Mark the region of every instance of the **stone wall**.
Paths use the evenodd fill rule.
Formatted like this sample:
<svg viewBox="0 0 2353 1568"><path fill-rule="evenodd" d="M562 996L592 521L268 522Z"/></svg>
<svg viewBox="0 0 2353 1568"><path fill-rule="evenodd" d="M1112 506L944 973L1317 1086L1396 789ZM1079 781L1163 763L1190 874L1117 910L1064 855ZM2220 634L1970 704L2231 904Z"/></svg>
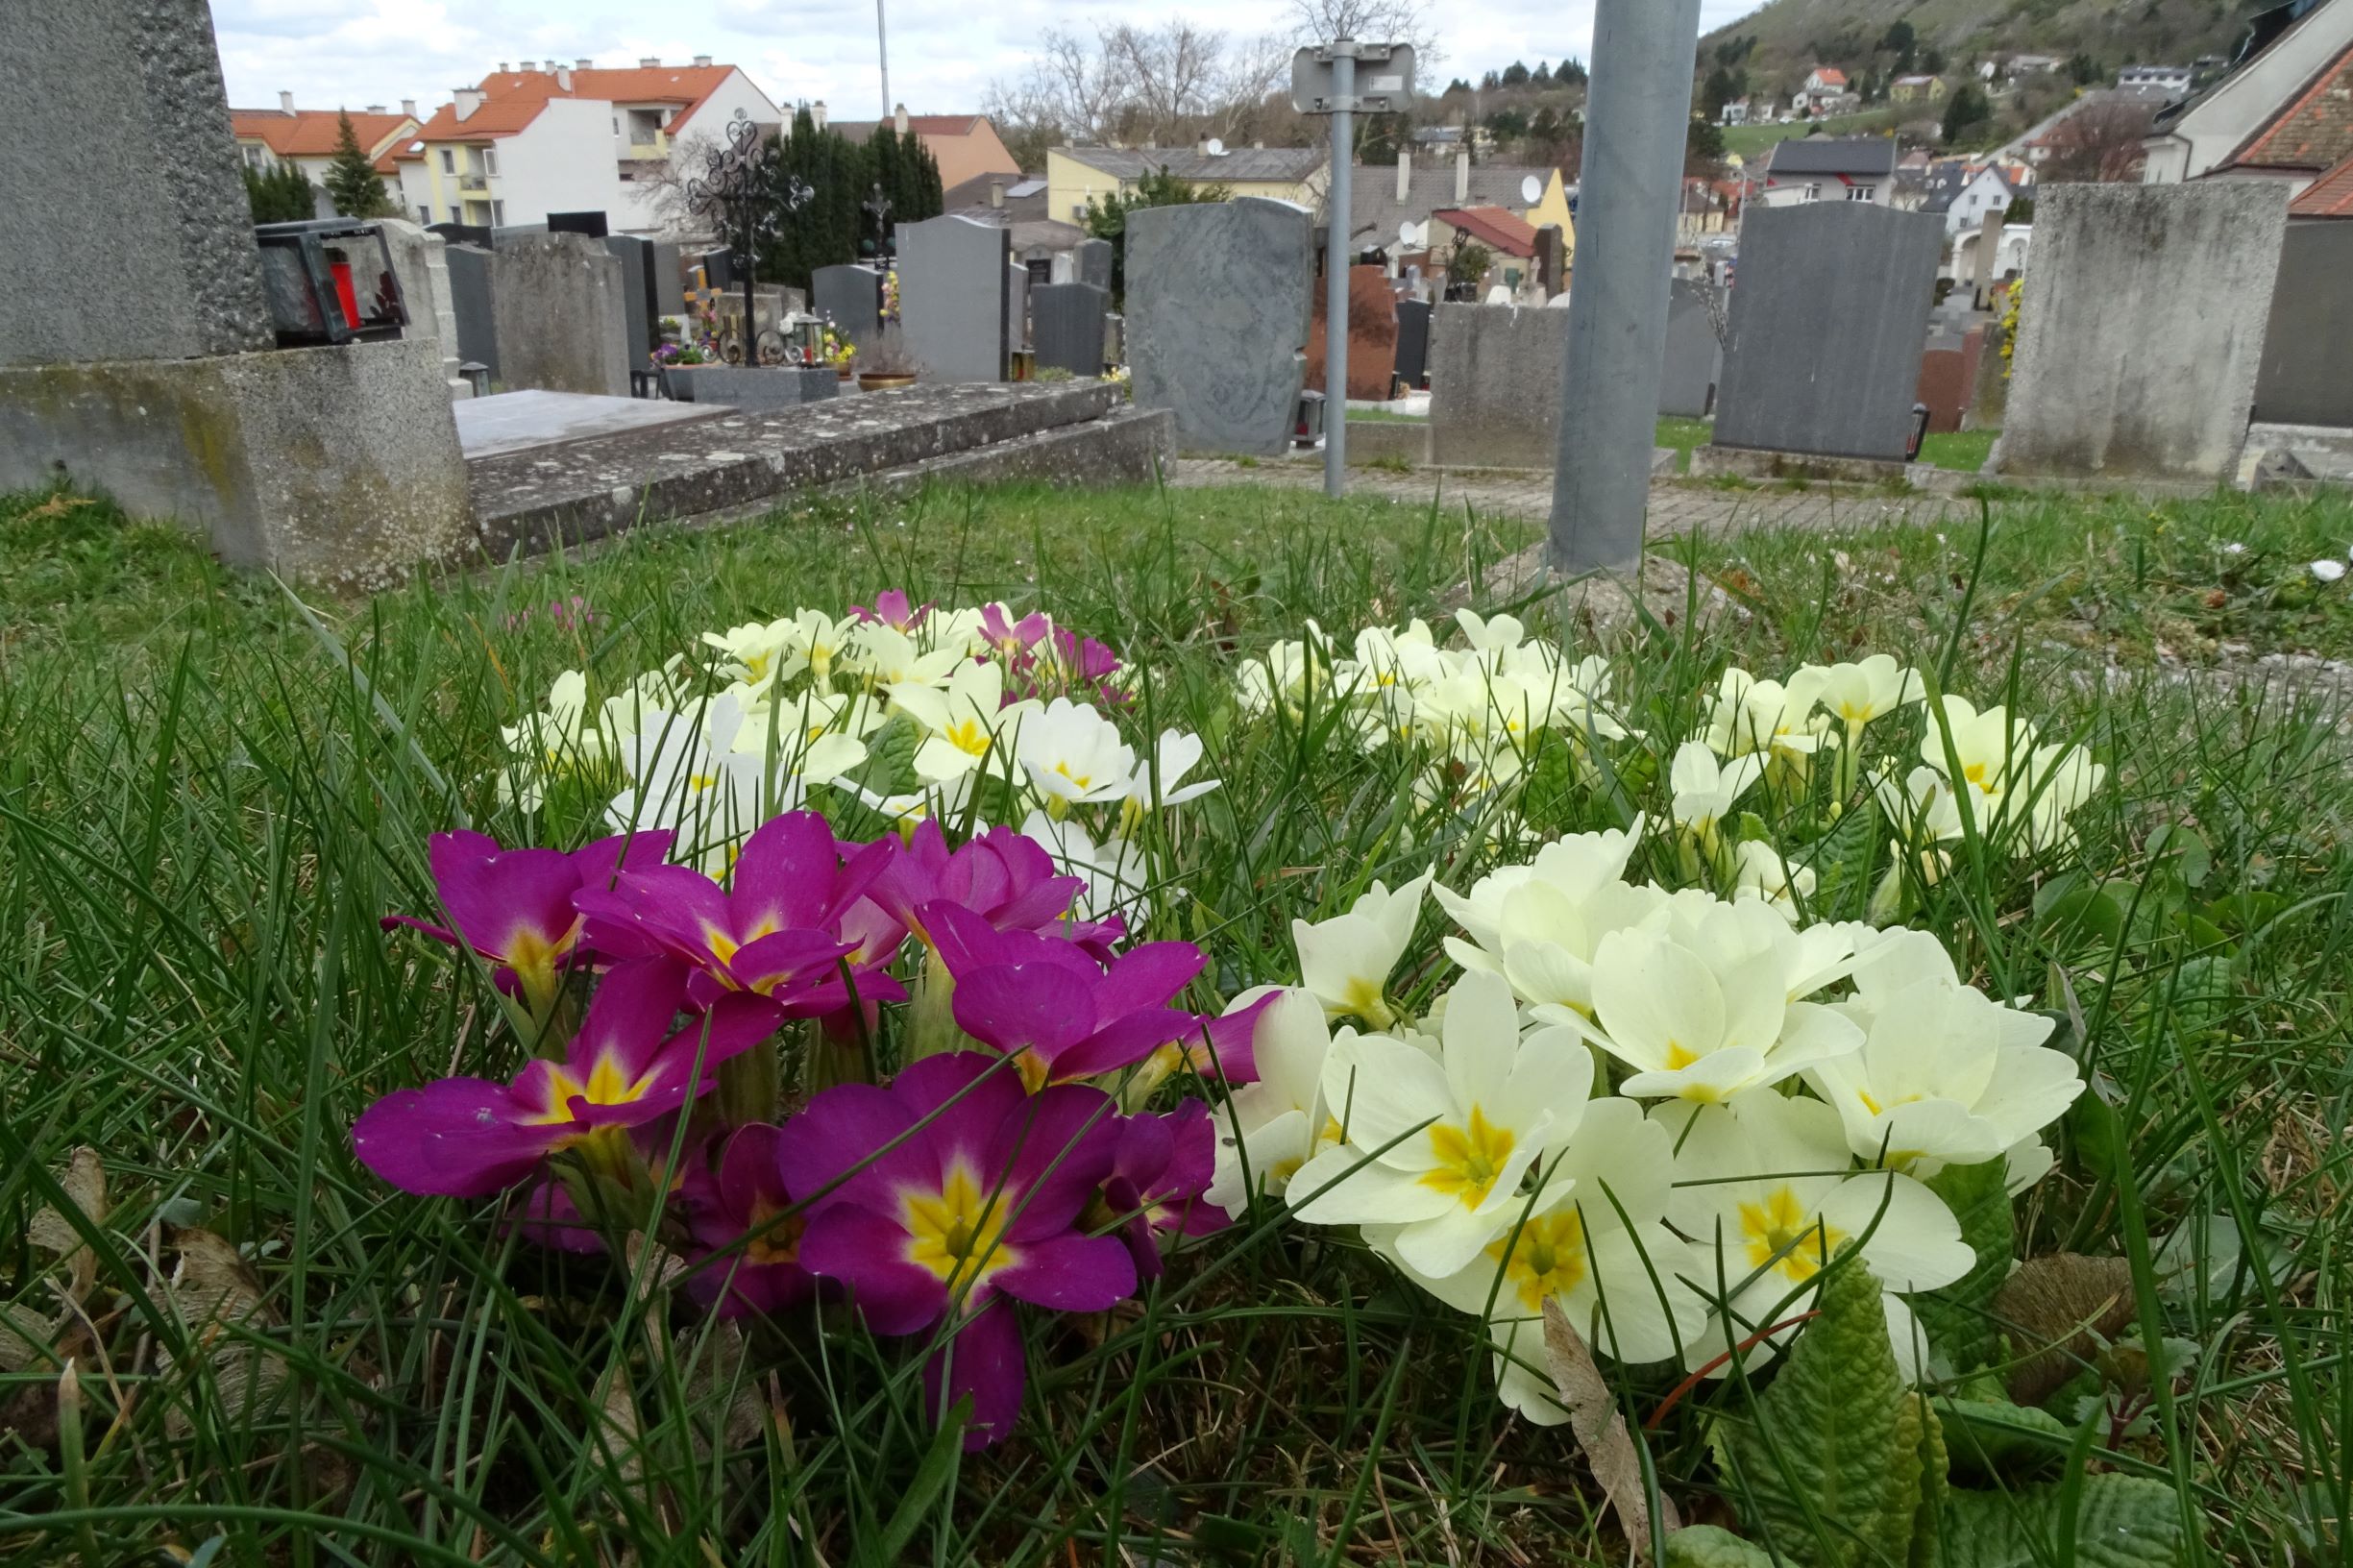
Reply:
<svg viewBox="0 0 2353 1568"><path fill-rule="evenodd" d="M2026 273L2007 410L1994 463L1998 472L2059 477L2219 480L2235 475L2245 437L2280 262L2291 190L2282 182L2233 180L2169 185L2056 184L2038 192L2034 253Z"/></svg>
<svg viewBox="0 0 2353 1568"><path fill-rule="evenodd" d="M1435 307L1431 323L1431 460L1441 467L1552 468L1556 460L1563 374L1566 362L1570 311L1501 305L1442 304Z"/></svg>
<svg viewBox="0 0 2353 1568"><path fill-rule="evenodd" d="M612 396L628 396L627 319L623 262L606 250L603 241L574 233L502 235L494 253L495 282L490 300L499 354L498 380L503 390L532 389Z"/></svg>

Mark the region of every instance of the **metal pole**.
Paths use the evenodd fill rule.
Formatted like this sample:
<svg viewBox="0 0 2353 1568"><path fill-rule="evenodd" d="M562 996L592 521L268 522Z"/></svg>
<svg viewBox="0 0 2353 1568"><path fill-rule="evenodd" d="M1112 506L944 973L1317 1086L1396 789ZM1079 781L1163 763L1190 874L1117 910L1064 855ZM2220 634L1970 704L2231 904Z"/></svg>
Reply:
<svg viewBox="0 0 2353 1568"><path fill-rule="evenodd" d="M1351 231L1352 110L1341 106L1331 114L1331 169L1327 247L1327 328L1324 419L1326 445L1326 496L1337 499L1345 494L1347 352L1349 332L1349 250ZM1356 77L1355 41L1342 37L1334 45L1335 96L1345 107L1354 99Z"/></svg>
<svg viewBox="0 0 2353 1568"><path fill-rule="evenodd" d="M888 82L887 36L885 22L885 0L876 0L878 53L880 67L882 97L880 119L887 120L892 118L894 111Z"/></svg>
<svg viewBox="0 0 2353 1568"><path fill-rule="evenodd" d="M1639 560L1661 380L1674 243L1689 119L1701 0L1599 0L1596 10L1581 198L1550 534L1551 564L1563 575L1632 567Z"/></svg>

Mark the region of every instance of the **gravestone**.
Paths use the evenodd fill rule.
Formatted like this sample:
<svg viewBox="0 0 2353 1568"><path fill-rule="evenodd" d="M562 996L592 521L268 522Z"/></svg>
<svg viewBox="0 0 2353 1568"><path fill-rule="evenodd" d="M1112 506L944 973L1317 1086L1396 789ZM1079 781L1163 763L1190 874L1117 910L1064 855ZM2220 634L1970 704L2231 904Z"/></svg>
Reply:
<svg viewBox="0 0 2353 1568"><path fill-rule="evenodd" d="M1113 286L1114 247L1110 241L1097 238L1081 240L1073 249L1073 281L1111 290Z"/></svg>
<svg viewBox="0 0 2353 1568"><path fill-rule="evenodd" d="M1062 369L1075 376L1091 377L1103 374L1109 291L1089 283L1073 283L1042 285L1030 294L1037 365L1040 370Z"/></svg>
<svg viewBox="0 0 2353 1568"><path fill-rule="evenodd" d="M1420 389L1426 382L1432 306L1428 302L1407 297L1396 302L1397 337L1393 366L1393 376L1409 389Z"/></svg>
<svg viewBox="0 0 2353 1568"><path fill-rule="evenodd" d="M832 265L813 270L812 292L816 313L831 320L835 330L862 353L869 351L882 339L881 306L883 271L866 265Z"/></svg>
<svg viewBox="0 0 2353 1568"><path fill-rule="evenodd" d="M1125 317L1119 313L1113 312L1105 316L1103 361L1108 365L1117 366L1126 364L1125 334Z"/></svg>
<svg viewBox="0 0 2353 1568"><path fill-rule="evenodd" d="M690 259L692 264L699 265L703 271L706 286L723 290L736 287L736 281L730 253L725 247L694 254Z"/></svg>
<svg viewBox="0 0 2353 1568"><path fill-rule="evenodd" d="M1273 455L1290 444L1304 377L1312 288L1311 215L1290 203L1249 197L1223 203L1175 206L1131 212L1126 223L1125 335L1137 406L1171 409L1180 451Z"/></svg>
<svg viewBox="0 0 2353 1568"><path fill-rule="evenodd" d="M2033 263L2026 272L2005 423L1994 462L1999 472L2082 478L2121 476L2213 482L2235 475L2245 439L2282 255L2291 190L2282 182L2233 180L2165 185L2057 184L2039 192Z"/></svg>
<svg viewBox="0 0 2353 1568"><path fill-rule="evenodd" d="M1963 332L1941 332L1931 338L1923 355L1915 400L1928 408L1928 433L1959 432L1975 403L1986 333L1984 327L1973 327Z"/></svg>
<svg viewBox="0 0 2353 1568"><path fill-rule="evenodd" d="M1902 462L1907 454L1920 361L1943 243L1943 222L1931 214L1891 210L1871 203L1839 202L1753 208L1746 214L1737 282L1733 289L1714 434L1715 445L1848 458Z"/></svg>
<svg viewBox="0 0 2353 1568"><path fill-rule="evenodd" d="M775 408L832 399L839 395L839 376L831 367L699 365L671 367L664 373L675 400L683 402L750 408Z"/></svg>
<svg viewBox="0 0 2353 1568"><path fill-rule="evenodd" d="M599 236L602 245L622 262L627 362L632 371L646 366L655 341L654 329L659 313L653 303L652 244L636 236Z"/></svg>
<svg viewBox="0 0 2353 1568"><path fill-rule="evenodd" d="M1555 461L1570 318L1568 311L1532 306L1446 304L1436 306L1431 325L1431 461L1441 467L1550 468Z"/></svg>
<svg viewBox="0 0 2353 1568"><path fill-rule="evenodd" d="M1395 294L1383 267L1360 264L1349 269L1349 345L1347 400L1362 402L1387 401L1392 389L1397 331ZM1324 290L1315 290L1307 355L1307 387L1325 391L1326 345Z"/></svg>
<svg viewBox="0 0 2353 1568"><path fill-rule="evenodd" d="M1010 231L951 215L896 227L900 326L905 348L924 377L933 381L961 382L1000 381L1006 377L1012 331L1009 319Z"/></svg>
<svg viewBox="0 0 2353 1568"><path fill-rule="evenodd" d="M683 318L685 311L685 284L681 248L674 242L654 241L650 243L650 257L649 270L651 309L657 323L663 317Z"/></svg>
<svg viewBox="0 0 2353 1568"><path fill-rule="evenodd" d="M472 397L472 382L460 373L461 361L450 274L446 259L447 241L408 221L385 218L381 230L409 320L401 336L435 342L440 354L442 379L453 400Z"/></svg>
<svg viewBox="0 0 2353 1568"><path fill-rule="evenodd" d="M428 225L428 232L439 235L452 245L465 244L487 250L492 247L494 231L488 226L445 222Z"/></svg>
<svg viewBox="0 0 2353 1568"><path fill-rule="evenodd" d="M605 241L576 234L550 233L503 237L495 252L496 275L492 307L502 381L508 390L532 389L622 397L629 396L628 318L623 261L605 249Z"/></svg>
<svg viewBox="0 0 2353 1568"><path fill-rule="evenodd" d="M1671 417L1704 418L1713 412L1723 368L1723 349L1710 306L1716 286L1703 280L1679 280L1673 282L1663 360L1659 413Z"/></svg>
<svg viewBox="0 0 2353 1568"><path fill-rule="evenodd" d="M6 23L7 91L0 93L0 205L17 240L0 247L0 491L45 488L61 480L110 494L130 517L181 523L205 531L221 559L306 580L374 586L457 547L473 515L438 343L420 338L281 350L262 288L262 268L228 114L209 9L202 0L87 0L72 6L9 6Z"/></svg>
<svg viewBox="0 0 2353 1568"><path fill-rule="evenodd" d="M2353 225L2339 219L2292 223L2286 233L2253 407L2253 418L2266 423L2353 428Z"/></svg>
<svg viewBox="0 0 2353 1568"><path fill-rule="evenodd" d="M1536 280L1547 301L1563 292L1568 287L1565 238L1559 226L1549 224L1537 229Z"/></svg>
<svg viewBox="0 0 2353 1568"><path fill-rule="evenodd" d="M493 251L451 242L443 253L449 276L456 337L456 354L461 362L474 362L486 366L488 381L495 386L501 380L493 302L497 260Z"/></svg>
<svg viewBox="0 0 2353 1568"><path fill-rule="evenodd" d="M1009 262L1006 282L1006 310L1009 350L1017 351L1031 347L1029 317L1031 282L1026 266L1018 261Z"/></svg>

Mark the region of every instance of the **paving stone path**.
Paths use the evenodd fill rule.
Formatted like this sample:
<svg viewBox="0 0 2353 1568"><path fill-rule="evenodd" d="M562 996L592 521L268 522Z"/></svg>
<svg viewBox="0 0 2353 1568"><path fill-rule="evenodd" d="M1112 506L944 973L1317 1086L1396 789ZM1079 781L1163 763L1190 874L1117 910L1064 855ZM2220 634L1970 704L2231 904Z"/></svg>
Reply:
<svg viewBox="0 0 2353 1568"><path fill-rule="evenodd" d="M1648 524L1651 537L1693 531L1718 532L1752 527L1832 530L1898 522L1926 525L1975 514L1975 501L1941 495L1888 496L1851 491L1724 490L1688 482L1654 483ZM1481 471L1398 475L1373 470L1351 470L1349 485L1351 496L1380 496L1408 506L1428 507L1434 492L1448 508L1469 505L1482 512L1544 520L1551 509L1551 476L1538 472ZM1321 490L1321 466L1275 461L1249 468L1225 459L1181 458L1169 466L1168 482L1179 487L1251 485Z"/></svg>

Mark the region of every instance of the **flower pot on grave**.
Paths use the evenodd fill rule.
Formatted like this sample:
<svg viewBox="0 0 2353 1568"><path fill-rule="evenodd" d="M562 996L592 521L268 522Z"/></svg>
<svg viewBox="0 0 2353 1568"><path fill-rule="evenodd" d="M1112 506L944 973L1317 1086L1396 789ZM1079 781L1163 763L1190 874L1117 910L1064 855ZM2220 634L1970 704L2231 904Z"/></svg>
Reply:
<svg viewBox="0 0 2353 1568"><path fill-rule="evenodd" d="M859 373L857 380L862 391L870 392L900 389L914 385L919 378L913 373L890 373L869 372Z"/></svg>

